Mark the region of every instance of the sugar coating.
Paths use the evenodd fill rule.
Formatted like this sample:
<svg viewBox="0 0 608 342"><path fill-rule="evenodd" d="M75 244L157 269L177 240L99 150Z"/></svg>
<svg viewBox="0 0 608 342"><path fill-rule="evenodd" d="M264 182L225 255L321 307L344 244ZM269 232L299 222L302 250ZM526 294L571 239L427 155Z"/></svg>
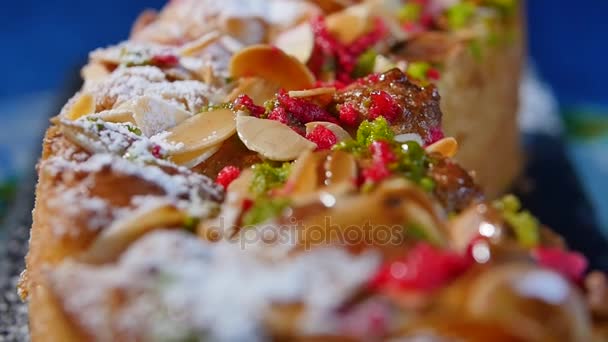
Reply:
<svg viewBox="0 0 608 342"><path fill-rule="evenodd" d="M372 251L355 257L342 249L324 248L288 257L283 252L275 254L275 258L260 257L255 250L241 249L238 244L227 242L209 244L183 232L169 231L158 231L147 235L131 246L116 265L95 267L69 262L56 269L52 275L53 283L68 311L77 315L79 321L100 340L112 340L114 332L120 331L131 336L143 336L154 339L184 338L188 336L205 337L218 341L261 340L265 337L262 331L264 315L270 311L273 303L300 303L304 309L299 317L302 334L320 334L336 328L335 309L372 275L380 260ZM122 298L126 298L127 305L111 308L111 297L119 290Z"/></svg>

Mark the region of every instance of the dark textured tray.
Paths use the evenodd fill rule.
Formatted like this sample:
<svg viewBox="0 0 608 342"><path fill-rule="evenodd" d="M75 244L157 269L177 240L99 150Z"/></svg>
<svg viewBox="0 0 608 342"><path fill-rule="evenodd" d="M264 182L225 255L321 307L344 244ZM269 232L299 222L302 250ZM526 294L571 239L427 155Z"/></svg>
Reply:
<svg viewBox="0 0 608 342"><path fill-rule="evenodd" d="M599 229L590 203L582 189L572 166L567 158L563 142L556 138L543 135L526 135L525 140L528 159L527 167L521 179L514 188L514 192L522 199L524 206L528 208L542 221L564 237L570 246L586 255L592 268L608 271L608 242ZM24 257L26 253L31 223L31 212L34 201L34 188L36 181L33 164L31 173L24 177L15 202L0 229L0 341L28 341L27 322L27 307L17 296L16 285L20 274L24 267ZM58 103L64 104L68 94L73 94L75 87L71 86L67 89L66 96L58 97Z"/></svg>
<svg viewBox="0 0 608 342"><path fill-rule="evenodd" d="M34 189L36 177L33 172L22 183L17 198L0 228L0 341L28 341L27 316L27 307L18 296L16 289L20 274L25 267L24 258L28 248L29 230L32 221L31 212L34 201Z"/></svg>

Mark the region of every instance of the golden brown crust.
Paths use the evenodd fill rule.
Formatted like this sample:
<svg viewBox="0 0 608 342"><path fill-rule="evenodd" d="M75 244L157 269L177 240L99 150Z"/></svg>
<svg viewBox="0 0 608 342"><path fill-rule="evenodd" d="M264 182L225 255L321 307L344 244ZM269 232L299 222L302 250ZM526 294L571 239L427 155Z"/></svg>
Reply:
<svg viewBox="0 0 608 342"><path fill-rule="evenodd" d="M33 341L51 340L58 341L78 341L82 339L69 321L46 283L43 269L46 264L53 265L83 249L86 242L92 239L91 233L83 236L87 229L76 224L79 221L70 221L67 226L84 239L64 238L58 239L51 226L49 217L64 216L48 207L48 201L53 193L53 189L57 184L48 173L42 171L44 162L54 155L63 155L74 150L75 146L61 136L56 126L52 126L47 131L45 135L41 160L38 166L39 178L36 188L36 200L33 215L29 249L26 259L27 270L22 277L20 286L24 293L28 295L29 305L29 320L30 336Z"/></svg>
<svg viewBox="0 0 608 342"><path fill-rule="evenodd" d="M489 46L483 49L481 58L476 58L469 49L464 46L447 60L444 74L439 84L442 99L443 123L446 135L455 137L461 147L456 159L466 168L476 172L478 182L483 186L487 196L494 197L506 190L521 170L523 160L519 137L517 114L519 103L519 84L523 55L522 39L516 39L513 43L506 45Z"/></svg>
<svg viewBox="0 0 608 342"><path fill-rule="evenodd" d="M91 155L67 139L54 124L47 131L44 139L42 156L38 166L39 179L36 189L36 199L33 215L29 251L26 257L26 270L23 275L20 284L22 296L29 296L29 312L32 340L47 340L47 336L56 336L58 341L81 341L80 335L71 326L71 320L65 316L53 295L46 277L46 271L68 258L76 257L86 250L100 233L117 218L121 210L133 209L139 205L132 200L140 196L165 198L167 190L160 184L136 174L113 168L111 164L94 169L78 168L87 162ZM184 170L170 167L161 170L169 177L190 174ZM201 190L205 191L207 185L203 182Z"/></svg>

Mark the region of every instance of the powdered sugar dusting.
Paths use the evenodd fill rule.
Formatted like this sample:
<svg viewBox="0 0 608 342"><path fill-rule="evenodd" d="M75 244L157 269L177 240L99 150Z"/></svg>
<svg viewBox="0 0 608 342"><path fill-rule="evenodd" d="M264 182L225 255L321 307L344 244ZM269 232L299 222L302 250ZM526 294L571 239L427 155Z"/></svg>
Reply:
<svg viewBox="0 0 608 342"><path fill-rule="evenodd" d="M148 88L144 92L145 95L150 95L157 96L176 104L193 113L197 113L205 106L211 103L215 104L221 102L225 96L225 92L222 90L203 83L199 81L189 80L180 81L157 83L150 84Z"/></svg>
<svg viewBox="0 0 608 342"><path fill-rule="evenodd" d="M89 91L95 96L97 104L97 111L99 111L113 108L125 102L138 96L142 96L147 88L153 83L166 81L164 73L158 68L151 66L139 66L135 67L120 67L116 70L106 79L94 85Z"/></svg>
<svg viewBox="0 0 608 342"><path fill-rule="evenodd" d="M143 165L109 154L95 154L84 162L69 161L59 157L52 157L44 162L45 169L53 174L58 174L68 171L88 173L100 172L104 169L109 169L117 173L131 175L150 182L159 186L170 198L178 198L190 196L192 188L197 188L201 185L210 185L211 181L205 177L191 172L170 174L164 171L161 167L154 165Z"/></svg>
<svg viewBox="0 0 608 342"><path fill-rule="evenodd" d="M47 202L48 207L56 212L61 212L62 215L54 215L49 218L49 223L54 235L59 236L70 235L77 237L80 231L67 226L65 222L73 221L83 216L87 216L86 226L89 230L96 231L110 224L112 220L112 209L108 203L104 199L97 197L92 197L88 190L86 178L81 184L75 187L60 187L55 189L54 195Z"/></svg>
<svg viewBox="0 0 608 342"><path fill-rule="evenodd" d="M94 267L67 262L52 273L52 280L68 311L77 316L80 322L100 340L112 340L110 328L118 325L130 335L151 338L183 338L187 336L223 341L264 339L261 333L262 322L274 303L302 304L305 310L301 318L302 333L322 333L334 327L334 309L351 294L353 290L369 279L379 263L379 258L372 252L355 257L340 249L320 249L286 258L269 260L239 248L237 244L226 243L209 244L183 232L158 231L147 235L134 244L122 257L117 265ZM113 308L110 296L117 291L121 292L125 305Z"/></svg>

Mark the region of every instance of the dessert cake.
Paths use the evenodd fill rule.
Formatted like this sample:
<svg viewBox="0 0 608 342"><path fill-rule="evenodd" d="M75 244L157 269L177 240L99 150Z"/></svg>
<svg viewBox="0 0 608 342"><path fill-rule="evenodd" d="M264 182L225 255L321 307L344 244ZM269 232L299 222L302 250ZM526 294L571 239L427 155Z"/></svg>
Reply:
<svg viewBox="0 0 608 342"><path fill-rule="evenodd" d="M447 1L227 1L173 0L159 13L147 11L138 18L128 41L92 52L82 72L85 84L53 120L44 139L27 264L19 292L28 303L32 341L356 341L360 340L457 341L604 341L608 336L608 281L605 274L587 269L587 260L544 226L510 194L495 201L482 190L484 186L494 195L506 186L518 169L519 151L514 117L521 41L518 4L511 0Z"/></svg>

